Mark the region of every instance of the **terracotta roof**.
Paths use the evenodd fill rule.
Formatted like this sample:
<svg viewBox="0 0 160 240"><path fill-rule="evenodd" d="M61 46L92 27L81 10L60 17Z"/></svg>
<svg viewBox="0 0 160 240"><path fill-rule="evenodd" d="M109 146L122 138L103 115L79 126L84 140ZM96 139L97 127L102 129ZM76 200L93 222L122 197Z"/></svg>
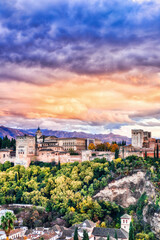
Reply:
<svg viewBox="0 0 160 240"><path fill-rule="evenodd" d="M39 237L39 234L30 234L26 236L28 240L29 239L34 239Z"/></svg>
<svg viewBox="0 0 160 240"><path fill-rule="evenodd" d="M35 230L38 231L44 231L44 228L42 227L36 227Z"/></svg>
<svg viewBox="0 0 160 240"><path fill-rule="evenodd" d="M12 231L11 229L9 236L10 236L19 232L23 232L25 230L21 229L13 229Z"/></svg>
<svg viewBox="0 0 160 240"><path fill-rule="evenodd" d="M44 234L39 237L39 236L36 238L34 239L40 239L40 237L44 239L44 240L48 240L55 236L55 234L51 233L46 233Z"/></svg>

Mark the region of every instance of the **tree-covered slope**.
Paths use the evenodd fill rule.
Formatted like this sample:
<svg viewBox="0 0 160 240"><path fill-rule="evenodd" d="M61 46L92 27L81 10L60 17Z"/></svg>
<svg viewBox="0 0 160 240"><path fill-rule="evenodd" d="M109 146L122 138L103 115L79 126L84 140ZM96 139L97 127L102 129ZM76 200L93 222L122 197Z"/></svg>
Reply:
<svg viewBox="0 0 160 240"><path fill-rule="evenodd" d="M140 200L140 204L130 205L129 208L125 209L121 207L116 203L110 201L98 200L94 199L95 194L96 194L110 183L119 179L128 177L141 170L146 173L147 181L151 181L154 186L156 193L149 209L152 209L152 214L159 211L160 199L159 195L160 185L160 161L148 158L146 160L133 156L124 160L118 159L108 163L105 159L101 160L97 159L91 162L88 161L80 163L77 162L54 166L54 164L34 163L28 168L18 165L13 168L10 163L0 164L0 204L17 203L22 203L38 205L45 207L48 212L51 212L58 216L62 216L67 222L68 226L82 221L86 219L90 219L103 226L114 227L120 227L120 216L125 212L127 212L133 216L135 224L134 223L136 233L144 231L148 233L150 230L146 225L143 218L143 212L144 208L148 203L148 196L144 194L146 199Z"/></svg>

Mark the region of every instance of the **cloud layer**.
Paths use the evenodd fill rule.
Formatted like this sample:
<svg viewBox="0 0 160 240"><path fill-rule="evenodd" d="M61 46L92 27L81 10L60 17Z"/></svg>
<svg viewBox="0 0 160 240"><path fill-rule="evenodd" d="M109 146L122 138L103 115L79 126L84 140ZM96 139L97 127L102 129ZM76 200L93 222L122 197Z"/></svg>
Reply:
<svg viewBox="0 0 160 240"><path fill-rule="evenodd" d="M21 119L28 119L28 123L35 122L42 119L45 126L49 117L50 122L63 121L72 122L72 129L83 129L85 125L91 131L108 131L108 129L120 129L125 126L143 125L142 119L155 119L159 122L160 112L160 73L159 69L160 63L160 47L159 43L160 35L160 5L158 1L108 0L91 0L87 1L79 0L66 0L60 1L42 0L36 1L30 0L26 1L22 0L10 1L8 0L0 4L0 116L3 123L9 118L11 122L17 122L18 127L23 125ZM55 124L49 124L50 128L55 128Z"/></svg>

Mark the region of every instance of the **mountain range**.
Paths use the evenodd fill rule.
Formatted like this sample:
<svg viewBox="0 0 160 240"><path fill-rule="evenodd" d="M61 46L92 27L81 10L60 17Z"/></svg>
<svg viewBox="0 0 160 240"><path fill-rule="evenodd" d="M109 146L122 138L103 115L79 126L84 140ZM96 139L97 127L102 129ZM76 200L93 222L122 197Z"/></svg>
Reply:
<svg viewBox="0 0 160 240"><path fill-rule="evenodd" d="M61 131L57 131L45 129L41 129L43 135L48 136L55 136L59 138L70 138L74 137L81 138L94 138L99 139L103 142L113 142L111 141L121 142L122 140L126 141L127 145L131 143L131 139L125 136L123 136L111 133L107 134L92 134L84 132L80 132L74 131L75 132ZM3 126L0 126L0 137L2 138L6 136L11 139L11 138L15 138L18 136L22 136L25 134L31 135L34 136L37 129L21 129L11 128Z"/></svg>

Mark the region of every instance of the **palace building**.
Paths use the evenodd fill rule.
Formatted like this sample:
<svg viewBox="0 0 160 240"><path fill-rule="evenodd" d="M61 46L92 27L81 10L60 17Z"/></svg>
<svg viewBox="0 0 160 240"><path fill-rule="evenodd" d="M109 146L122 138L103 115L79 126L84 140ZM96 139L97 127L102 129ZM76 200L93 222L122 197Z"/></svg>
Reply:
<svg viewBox="0 0 160 240"><path fill-rule="evenodd" d="M30 136L26 135L17 137L16 142L16 157L14 163L24 165L25 167L29 166L30 162L33 161L37 161L50 162L54 161L56 162L60 161L63 162L67 162L82 161L82 151L87 150L90 143L92 142L96 145L101 143L101 141L97 139L75 138L58 138L55 136L44 136L41 131L39 127L38 128L35 136ZM78 153L78 155L70 155L69 151L73 151Z"/></svg>

